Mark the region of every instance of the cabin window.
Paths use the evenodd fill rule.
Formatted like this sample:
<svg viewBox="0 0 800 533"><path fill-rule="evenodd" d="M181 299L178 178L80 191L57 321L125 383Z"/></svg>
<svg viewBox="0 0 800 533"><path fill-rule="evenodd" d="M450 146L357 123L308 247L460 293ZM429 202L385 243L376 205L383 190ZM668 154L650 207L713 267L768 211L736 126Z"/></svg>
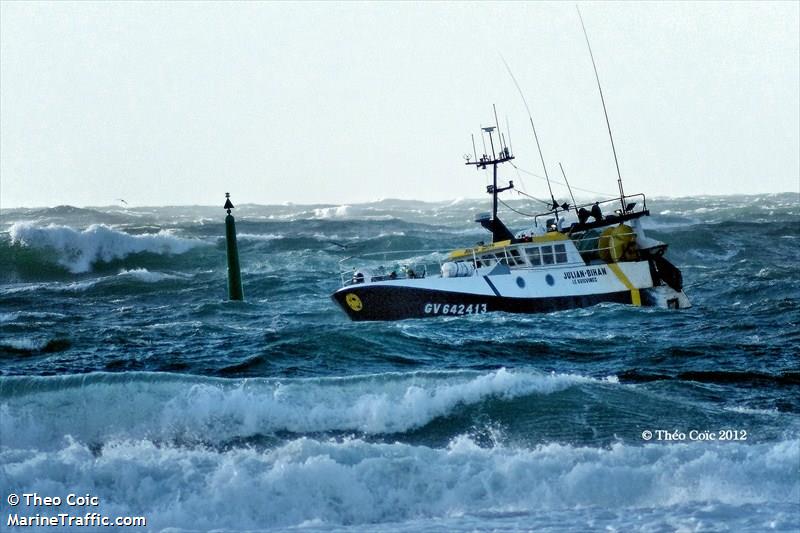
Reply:
<svg viewBox="0 0 800 533"><path fill-rule="evenodd" d="M518 265L523 265L524 261L521 257L519 251L516 249L510 249L509 252L510 259L513 264Z"/></svg>
<svg viewBox="0 0 800 533"><path fill-rule="evenodd" d="M541 264L541 260L540 251L538 247L529 247L531 248L526 248L526 252L531 265L536 266Z"/></svg>
<svg viewBox="0 0 800 533"><path fill-rule="evenodd" d="M553 248L550 244L546 246L542 246L541 249L542 254L543 264L550 265L554 263Z"/></svg>
<svg viewBox="0 0 800 533"><path fill-rule="evenodd" d="M563 244L554 245L555 256L556 258L556 263L567 263L567 257L566 246Z"/></svg>

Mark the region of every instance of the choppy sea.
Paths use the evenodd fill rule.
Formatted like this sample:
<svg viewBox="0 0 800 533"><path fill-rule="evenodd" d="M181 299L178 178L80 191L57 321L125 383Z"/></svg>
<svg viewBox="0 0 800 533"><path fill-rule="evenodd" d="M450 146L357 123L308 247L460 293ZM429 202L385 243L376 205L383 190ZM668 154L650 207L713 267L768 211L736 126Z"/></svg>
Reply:
<svg viewBox="0 0 800 533"><path fill-rule="evenodd" d="M649 200L648 235L670 243L668 258L682 270L692 309L677 311L610 305L539 315L492 314L394 322L351 323L328 297L339 285L339 260L363 252L465 247L487 237L472 218L487 202L471 200L436 203L390 200L358 205L237 205L236 216L246 302L226 302L224 211L219 207L5 209L0 219L0 516L7 527L6 493L97 495L101 514L144 516L151 531L509 531L799 531L800 519L800 198L797 194ZM512 213L506 223L520 230L529 222ZM71 511L65 506L34 510L42 515Z"/></svg>

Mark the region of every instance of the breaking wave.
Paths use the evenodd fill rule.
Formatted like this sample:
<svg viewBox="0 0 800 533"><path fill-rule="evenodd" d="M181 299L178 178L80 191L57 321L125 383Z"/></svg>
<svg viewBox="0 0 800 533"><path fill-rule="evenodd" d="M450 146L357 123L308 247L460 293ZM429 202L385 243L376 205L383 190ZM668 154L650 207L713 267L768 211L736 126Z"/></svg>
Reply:
<svg viewBox="0 0 800 533"><path fill-rule="evenodd" d="M314 209L314 217L323 219L328 218L337 218L346 217L351 215L352 209L349 205L341 205L332 207L318 208Z"/></svg>
<svg viewBox="0 0 800 533"><path fill-rule="evenodd" d="M82 273L91 271L94 264L125 258L130 255L144 252L156 254L182 254L199 245L202 241L178 237L165 230L152 234L133 235L99 224L94 224L82 231L67 226L53 225L42 227L26 222L18 222L11 226L9 232L12 244L42 250L52 250L56 252L56 262L73 273Z"/></svg>
<svg viewBox="0 0 800 533"><path fill-rule="evenodd" d="M448 519L476 515L484 525L491 516L522 516L535 523L531 515L564 512L570 520L584 520L601 509L613 510L625 517L623 529L631 530L631 515L662 524L657 530L676 530L668 525L678 517L688 518L694 531L699 521L721 513L727 521L752 520L750 530L790 530L797 525L797 502L800 498L800 440L749 445L723 444L687 444L632 446L618 443L604 449L551 444L528 449L502 445L482 447L462 434L440 449L397 443L372 443L359 439L323 440L301 437L263 451L247 447L220 451L199 447L160 446L148 441L116 441L95 449L67 438L55 452L2 449L0 460L7 467L0 476L3 486L15 487L19 492L32 492L45 486L52 495L81 491L102 496L102 513L145 515L152 530L192 525L192 531L264 530L278 527L311 526L329 529L334 525L379 530L399 521L439 519L438 530L447 529ZM757 510L768 503L764 513Z"/></svg>
<svg viewBox="0 0 800 533"><path fill-rule="evenodd" d="M653 443L615 441L601 447L552 442L533 445L508 433L502 425L490 425L488 438L463 427L450 435L441 446L403 441L399 434L454 416L468 406L499 401L513 404L510 409L525 409L530 403L514 404L527 396L540 404L545 396L580 387L623 389L614 379L599 380L578 375L502 370L491 371L437 371L298 379L224 379L152 373L94 374L57 377L0 377L0 484L24 492L47 490L49 494L89 493L101 496L101 512L108 515L145 515L152 531L201 524L199 531L272 530L276 528L390 530L403 523L403 531L484 529L495 523L498 529L524 529L543 521L561 520L554 529L586 529L588 524L608 523L612 529L632 530L631 515L648 530L672 530L720 517L740 531L791 530L796 527L800 482L800 441L794 435L770 442L707 442Z"/></svg>
<svg viewBox="0 0 800 533"><path fill-rule="evenodd" d="M40 446L57 442L60 436L69 435L82 441L97 443L115 439L142 438L218 444L237 439L280 432L309 433L350 431L368 435L402 433L422 427L439 417L448 415L460 407L495 398L507 400L524 396L549 394L581 384L599 382L591 378L566 374L549 374L501 369L493 372L426 372L402 374L382 374L349 378L255 379L188 378L175 375L143 373L126 374L96 374L53 378L33 377L8 377L0 380L0 429L6 436L7 444ZM92 398L73 413L64 412L63 406L74 403L77 398ZM25 426L28 431L13 431ZM35 403L28 402L35 395Z"/></svg>

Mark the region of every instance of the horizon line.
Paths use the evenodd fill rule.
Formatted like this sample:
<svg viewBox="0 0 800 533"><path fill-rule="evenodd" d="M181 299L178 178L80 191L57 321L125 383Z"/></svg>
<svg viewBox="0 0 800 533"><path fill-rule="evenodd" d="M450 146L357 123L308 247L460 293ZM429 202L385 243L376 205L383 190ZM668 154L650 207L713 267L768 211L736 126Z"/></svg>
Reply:
<svg viewBox="0 0 800 533"><path fill-rule="evenodd" d="M435 204L482 200L485 198L473 197L458 197L440 200L424 200L388 197L362 202L332 203L325 202L307 203L284 202L280 203L265 203L251 202L237 203L236 206L279 207L297 206L301 207L306 206L310 207L314 206L333 207L366 205L390 201L405 202L416 202L428 204ZM215 208L217 204L165 204L161 205L149 204L142 204L121 206L117 204L90 205L56 204L58 205L34 206L19 206L9 207L0 205L0 215L3 211L26 209L53 209L61 207L69 207L82 209L118 208L124 210L147 208L184 208L188 207ZM794 194L800 196L800 191L783 191L779 192L745 193L723 194L701 194L677 196L654 195L650 199L669 200L678 200L690 198L715 198L738 197L773 196ZM514 198L505 201L512 202L523 200L520 198Z"/></svg>

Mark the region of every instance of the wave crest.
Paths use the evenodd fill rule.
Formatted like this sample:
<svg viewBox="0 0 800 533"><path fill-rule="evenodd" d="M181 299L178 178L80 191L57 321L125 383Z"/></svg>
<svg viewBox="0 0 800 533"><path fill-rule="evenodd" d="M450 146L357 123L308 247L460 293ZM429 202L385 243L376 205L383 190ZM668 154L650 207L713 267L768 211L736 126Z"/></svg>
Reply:
<svg viewBox="0 0 800 533"><path fill-rule="evenodd" d="M10 227L11 243L32 248L56 251L58 263L73 273L89 272L95 263L122 259L132 254L147 252L157 254L182 254L199 245L202 241L177 237L165 229L154 234L132 235L101 224L94 224L81 231L70 227L53 224L43 227L27 222L18 222Z"/></svg>
<svg viewBox="0 0 800 533"><path fill-rule="evenodd" d="M439 417L448 416L462 406L471 405L493 398L508 400L533 394L549 394L582 384L598 382L591 378L575 375L509 371L502 369L488 373L467 372L388 374L343 378L229 380L217 378L188 378L161 374L139 373L133 375L99 374L53 378L11 377L0 379L0 431L19 444L45 446L68 434L85 442L101 443L117 438L144 438L215 443L280 432L307 433L350 431L371 435L401 433L422 427ZM74 402L76 398L92 398L78 413L64 413L63 406ZM28 401L32 394L36 396L35 409ZM12 430L24 427L26 431Z"/></svg>

